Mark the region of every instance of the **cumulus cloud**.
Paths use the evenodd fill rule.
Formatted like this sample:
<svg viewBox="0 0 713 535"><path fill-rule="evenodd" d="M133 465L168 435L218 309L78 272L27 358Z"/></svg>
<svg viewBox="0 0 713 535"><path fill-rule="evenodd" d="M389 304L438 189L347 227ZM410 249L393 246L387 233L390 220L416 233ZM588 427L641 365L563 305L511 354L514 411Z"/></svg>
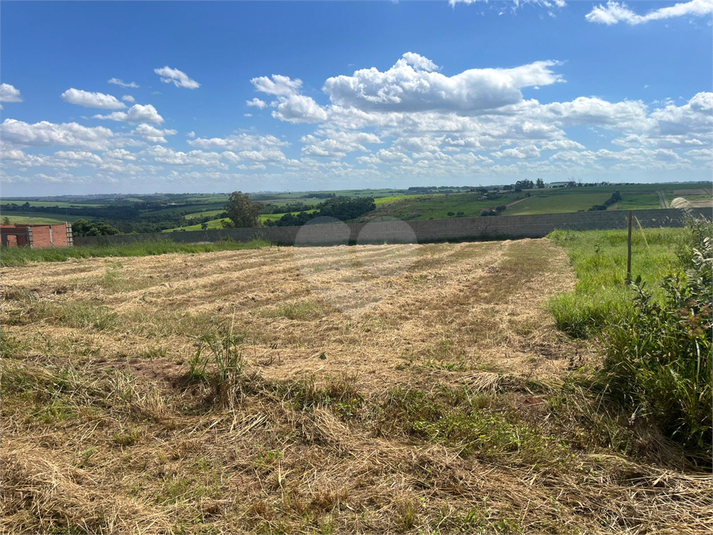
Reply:
<svg viewBox="0 0 713 535"><path fill-rule="evenodd" d="M520 88L549 85L562 80L562 76L551 71L559 63L555 61L540 61L509 69L488 68L484 69L471 69L450 77L434 71L435 64L426 58L412 53L407 53L389 70L382 72L375 68L358 70L351 76L343 75L326 79L324 90L334 104L344 107L353 107L368 111L395 111L408 112L431 111L451 111L465 114L481 112L519 103L523 98Z"/></svg>
<svg viewBox="0 0 713 535"><path fill-rule="evenodd" d="M323 109L310 97L302 95L289 95L291 96L281 98L276 110L272 114L274 118L293 123L311 123L323 121L327 120L327 112Z"/></svg>
<svg viewBox="0 0 713 535"><path fill-rule="evenodd" d="M121 79L115 78L111 78L107 83L111 84L126 88L139 88L139 84L138 86L134 81L127 83L123 82Z"/></svg>
<svg viewBox="0 0 713 535"><path fill-rule="evenodd" d="M253 98L252 100L246 101L247 106L254 107L256 107L260 109L263 109L269 105L264 101L258 98Z"/></svg>
<svg viewBox="0 0 713 535"><path fill-rule="evenodd" d="M228 168L221 160L221 154L214 152L207 152L199 150L195 150L187 152L178 151L158 145L147 148L141 154L151 157L157 162L170 165L185 166L198 166Z"/></svg>
<svg viewBox="0 0 713 535"><path fill-rule="evenodd" d="M677 3L673 6L656 9L644 15L640 15L631 10L624 2L609 0L605 6L601 4L595 7L586 16L586 20L593 23L612 25L622 22L632 25L642 24L650 21L667 19L684 16L704 16L713 13L713 0L692 0L688 2Z"/></svg>
<svg viewBox="0 0 713 535"><path fill-rule="evenodd" d="M277 97L270 105L277 108L271 115L279 120L294 123L312 123L326 120L328 116L326 111L311 97L300 94L303 81L285 76L273 74L270 78L265 76L253 78L251 82L257 91ZM252 101L248 101L247 104L261 109L267 106L267 103L255 97Z"/></svg>
<svg viewBox="0 0 713 535"><path fill-rule="evenodd" d="M87 150L105 150L109 148L110 142L114 134L110 129L102 127L86 127L74 122L57 124L45 121L29 124L22 121L11 119L6 119L0 125L0 137L4 143L20 146L52 146L56 145L80 148Z"/></svg>
<svg viewBox="0 0 713 535"><path fill-rule="evenodd" d="M204 149L217 149L243 151L286 146L290 144L274 136L270 135L262 136L242 133L229 136L225 138L197 138L188 140L189 145Z"/></svg>
<svg viewBox="0 0 713 535"><path fill-rule="evenodd" d="M20 91L12 85L3 82L0 86L0 102L22 102Z"/></svg>
<svg viewBox="0 0 713 535"><path fill-rule="evenodd" d="M299 93L302 83L301 79L296 79L294 80L287 76L277 75L273 75L270 77L263 76L254 78L251 81L257 91L276 96L283 96L285 97Z"/></svg>
<svg viewBox="0 0 713 535"><path fill-rule="evenodd" d="M531 145L529 146L525 146L513 148L509 148L502 151L494 152L492 155L497 158L514 159L526 159L539 158L540 152L537 146Z"/></svg>
<svg viewBox="0 0 713 535"><path fill-rule="evenodd" d="M407 63L415 67L415 68L427 71L434 71L440 69L434 62L427 58L416 53L407 52L403 54L402 59Z"/></svg>
<svg viewBox="0 0 713 535"><path fill-rule="evenodd" d="M125 122L138 123L144 122L149 123L154 123L161 124L164 120L158 113L156 109L151 105L145 105L135 104L126 112L116 112L106 115L96 115L92 118Z"/></svg>
<svg viewBox="0 0 713 535"><path fill-rule="evenodd" d="M154 72L160 76L163 83L172 83L177 87L193 89L200 87L200 84L194 80L188 77L188 75L182 71L165 66L166 67L154 69Z"/></svg>
<svg viewBox="0 0 713 535"><path fill-rule="evenodd" d="M133 96L129 95L124 95L123 97L122 95L122 100L126 102L133 103L135 102L135 100Z"/></svg>
<svg viewBox="0 0 713 535"><path fill-rule="evenodd" d="M75 163L90 164L102 164L102 159L94 153L86 151L57 151L54 155L55 158L65 160L69 160Z"/></svg>
<svg viewBox="0 0 713 535"><path fill-rule="evenodd" d="M301 140L305 145L302 149L302 154L306 156L340 159L352 152L367 152L366 144L377 144L382 142L380 138L375 134L364 132L350 132L327 130L319 132L320 137L311 134L302 137Z"/></svg>
<svg viewBox="0 0 713 535"><path fill-rule="evenodd" d="M713 131L713 92L700 92L690 99L688 103L679 106L669 103L665 107L655 110L651 114L651 118L656 121L658 133L664 136L678 136L694 134L706 134L711 135Z"/></svg>
<svg viewBox="0 0 713 535"><path fill-rule="evenodd" d="M162 144L167 143L165 136L175 135L178 131L170 129L159 129L145 123L141 123L132 133L141 136L148 142L155 144Z"/></svg>
<svg viewBox="0 0 713 535"><path fill-rule="evenodd" d="M104 159L114 160L129 161L136 161L137 159L136 155L124 149L113 149L115 150L104 152L103 155Z"/></svg>
<svg viewBox="0 0 713 535"><path fill-rule="evenodd" d="M105 109L122 109L127 106L111 95L95 92L91 92L70 88L60 95L62 99L69 103L86 107Z"/></svg>
<svg viewBox="0 0 713 535"><path fill-rule="evenodd" d="M542 105L538 103L528 110L524 110L525 115L530 113L533 117L566 126L575 126L579 125L614 126L621 130L639 130L648 123L647 114L647 107L642 101L625 101L613 103L594 97L579 97L571 101L558 102Z"/></svg>

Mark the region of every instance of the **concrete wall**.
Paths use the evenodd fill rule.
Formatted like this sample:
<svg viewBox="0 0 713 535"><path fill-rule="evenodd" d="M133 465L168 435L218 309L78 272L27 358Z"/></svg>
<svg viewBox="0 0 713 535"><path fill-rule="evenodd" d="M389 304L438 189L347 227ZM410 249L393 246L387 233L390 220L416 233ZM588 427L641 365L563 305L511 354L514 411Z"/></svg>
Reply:
<svg viewBox="0 0 713 535"><path fill-rule="evenodd" d="M74 245L116 244L168 239L183 243L214 242L227 238L241 242L259 238L282 245L294 245L302 228L297 244L326 245L348 243L417 242L421 243L443 241L530 238L540 238L557 229L582 230L613 229L626 229L628 211L594 211L587 212L517 216L502 216L467 218L454 218L441 220L395 221L369 224L368 231L359 236L366 224L328 224L303 227L276 227L215 230L92 237L74 237ZM634 214L642 227L680 227L683 223L683 211L674 209L656 209L652 210L635 210ZM712 213L710 209L693 209L694 213L712 219Z"/></svg>

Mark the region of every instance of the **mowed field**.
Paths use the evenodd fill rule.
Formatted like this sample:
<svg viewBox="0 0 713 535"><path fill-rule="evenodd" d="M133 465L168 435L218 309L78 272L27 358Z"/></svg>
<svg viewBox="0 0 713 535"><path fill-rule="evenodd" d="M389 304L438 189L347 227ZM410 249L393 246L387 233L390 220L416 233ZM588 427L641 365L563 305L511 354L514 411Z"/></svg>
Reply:
<svg viewBox="0 0 713 535"><path fill-rule="evenodd" d="M485 243L265 249L135 258L102 258L2 268L2 532L121 533L562 533L707 532L711 529L710 476L685 474L653 447L661 439L618 424L601 399L591 399L574 383L565 388L569 376L598 357L594 343L571 340L557 330L543 305L550 296L573 290L576 280L565 252L547 239ZM239 365L221 378L215 357L240 354ZM209 336L199 356L210 358L205 370L196 357L201 337ZM657 451L652 459L638 451Z"/></svg>

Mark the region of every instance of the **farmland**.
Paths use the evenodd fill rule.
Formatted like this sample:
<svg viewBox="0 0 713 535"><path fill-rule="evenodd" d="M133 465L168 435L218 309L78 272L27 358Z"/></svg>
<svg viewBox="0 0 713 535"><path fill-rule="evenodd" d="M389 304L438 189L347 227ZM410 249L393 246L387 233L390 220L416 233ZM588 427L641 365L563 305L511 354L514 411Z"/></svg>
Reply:
<svg viewBox="0 0 713 535"><path fill-rule="evenodd" d="M682 196L698 207L709 206L713 203L710 185L699 183L686 184L620 184L579 187L559 187L516 191L512 188L487 187L488 194L470 187L448 188L375 189L289 193L260 193L252 195L252 200L264 204L260 222L274 221L289 213L297 216L299 209L309 212L331 195L351 198L374 197L376 209L360 217L361 222L385 216L407 220L442 219L453 217L479 217L482 211L505 207L500 216L587 211L603 204L614 192L619 192L622 198L608 210L651 209L669 207L672 200ZM17 224L32 224L74 221L80 218L108 223L123 232L170 232L178 230L200 230L205 223L208 229L222 228L224 207L228 194L205 194L163 195L157 194L138 196L77 197L52 199L42 198L5 199L2 204L2 216Z"/></svg>
<svg viewBox="0 0 713 535"><path fill-rule="evenodd" d="M3 268L2 346L3 532L27 532L502 533L710 532L711 528L710 473L689 471L683 451L587 388L586 378L599 359L598 341L567 337L545 309L554 297L576 291L577 280L566 251L548 239L480 243L364 246L297 249L275 247L126 258L94 258ZM641 269L649 271L648 250L641 239L636 248ZM593 237L602 249L620 241L603 235ZM568 242L587 250L587 240L570 234Z"/></svg>

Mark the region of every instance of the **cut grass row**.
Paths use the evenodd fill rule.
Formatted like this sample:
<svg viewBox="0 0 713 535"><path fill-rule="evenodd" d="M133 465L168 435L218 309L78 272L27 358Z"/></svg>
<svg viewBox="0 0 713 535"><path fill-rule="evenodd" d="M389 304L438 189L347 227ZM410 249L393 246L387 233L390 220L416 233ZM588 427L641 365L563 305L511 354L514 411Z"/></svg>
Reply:
<svg viewBox="0 0 713 535"><path fill-rule="evenodd" d="M255 240L244 243L229 241L223 241L214 243L194 244L179 243L169 240L139 242L129 244L40 249L18 248L3 248L0 252L0 266L6 267L22 265L34 262L59 262L71 259L110 257L130 257L151 256L172 253L195 253L230 250L255 249L267 246L271 243L261 240Z"/></svg>

